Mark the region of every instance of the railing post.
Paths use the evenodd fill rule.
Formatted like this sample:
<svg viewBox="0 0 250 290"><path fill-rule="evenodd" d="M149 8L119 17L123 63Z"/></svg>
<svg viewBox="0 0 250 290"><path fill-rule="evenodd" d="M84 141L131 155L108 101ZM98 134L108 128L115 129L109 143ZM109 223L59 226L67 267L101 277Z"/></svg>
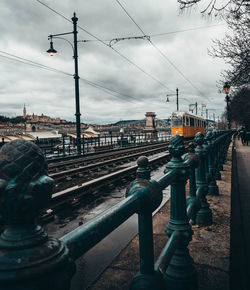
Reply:
<svg viewBox="0 0 250 290"><path fill-rule="evenodd" d="M136 180L132 182L129 186L127 190L127 196L133 194L133 188L136 191L140 190L145 192L149 198L137 213L138 213L139 242L140 264L140 270L137 274L133 279L130 288L135 290L140 289L162 289L163 285L163 282L159 273L154 271L154 253L153 238L152 217L152 213L160 204L162 200L162 192L160 186L154 181L150 179L150 171L148 167L148 159L142 155L137 161L138 167L136 176Z"/></svg>
<svg viewBox="0 0 250 290"><path fill-rule="evenodd" d="M185 162L189 162L189 196L186 201L187 207L187 211L189 210L189 206L190 206L195 203L195 212L196 213L191 216L191 224L194 225L196 224L196 215L201 206L200 200L197 198L196 194L197 190L196 185L195 168L198 167L199 163L199 159L195 154L195 145L192 141L189 144L188 152L184 157Z"/></svg>
<svg viewBox="0 0 250 290"><path fill-rule="evenodd" d="M218 159L218 167L219 171L223 171L223 159L224 147L225 143L224 145L225 140L224 140L223 136L224 135L220 136L219 141Z"/></svg>
<svg viewBox="0 0 250 290"><path fill-rule="evenodd" d="M200 161L198 168L196 170L197 195L201 202L201 207L197 214L196 219L197 224L200 225L211 225L212 223L212 212L207 201L206 196L208 192L208 187L206 182L205 167L205 161L207 152L206 151L203 147L204 140L204 136L202 133L198 132L195 137L195 141L197 144L197 146L195 150L195 154L199 157Z"/></svg>
<svg viewBox="0 0 250 290"><path fill-rule="evenodd" d="M198 289L197 282L197 276L196 271L193 265L193 260L189 254L188 245L192 238L193 230L192 232L191 226L188 221L186 203L185 185L189 174L189 165L185 163L181 156L184 154L184 140L182 136L174 135L170 140L169 151L173 157L166 167L165 174L169 171L176 171L176 176L174 180L171 184L171 206L170 219L165 231L169 239L175 231L181 231L181 238L166 271L164 279L166 289L171 290L179 290Z"/></svg>
<svg viewBox="0 0 250 290"><path fill-rule="evenodd" d="M210 131L206 133L206 138L208 145L208 150L209 148L208 155L208 163L209 167L208 182L208 194L216 196L220 195L219 194L219 189L216 183L215 172L215 170L214 165L215 167L214 160L215 160L214 145L213 137L214 137L213 133Z"/></svg>
<svg viewBox="0 0 250 290"><path fill-rule="evenodd" d="M100 151L100 135L98 135L98 151Z"/></svg>
<svg viewBox="0 0 250 290"><path fill-rule="evenodd" d="M83 134L82 141L82 155L86 154L85 153L85 139Z"/></svg>
<svg viewBox="0 0 250 290"><path fill-rule="evenodd" d="M48 176L46 160L39 147L33 143L23 140L15 140L3 146L0 152L0 192L1 196L0 211L1 216L5 220L7 227L0 236L0 290L42 290L46 289L51 290L57 289L70 290L70 281L75 271L75 265L69 257L68 249L59 240L48 237L43 228L36 224L36 220L40 211L49 204L53 189L53 180Z"/></svg>
<svg viewBox="0 0 250 290"><path fill-rule="evenodd" d="M206 134L204 137L204 142L202 146L204 150L204 156L205 156L204 161L205 175L205 179L208 186L209 183L209 154L210 148L208 143L208 139L206 138Z"/></svg>
<svg viewBox="0 0 250 290"><path fill-rule="evenodd" d="M62 141L63 145L62 143L63 149L63 156L65 156L65 137L63 134Z"/></svg>
<svg viewBox="0 0 250 290"><path fill-rule="evenodd" d="M221 180L221 174L219 168L219 143L220 141L219 136L217 132L215 132L214 135L215 140L214 143L214 163L215 175L215 179L217 180Z"/></svg>

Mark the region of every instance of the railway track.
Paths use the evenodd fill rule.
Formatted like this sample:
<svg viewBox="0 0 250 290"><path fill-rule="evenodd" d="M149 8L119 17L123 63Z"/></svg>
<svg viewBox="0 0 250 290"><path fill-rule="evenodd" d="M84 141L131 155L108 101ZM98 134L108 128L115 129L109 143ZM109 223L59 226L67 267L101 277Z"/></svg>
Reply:
<svg viewBox="0 0 250 290"><path fill-rule="evenodd" d="M60 182L61 187L65 187L67 182L73 182L73 180L84 178L86 180L93 179L93 176L97 177L114 171L118 168L122 166L122 165L131 161L135 161L139 156L143 155L148 156L156 154L167 150L167 146L165 145L153 149L140 151L135 153L130 153L122 154L122 156L113 158L110 156L103 161L95 162L99 160L97 160L93 163L86 165L79 165L83 163L78 163L78 167L64 170L50 174L50 177L54 179L57 184L57 188ZM113 159L108 159L111 157Z"/></svg>
<svg viewBox="0 0 250 290"><path fill-rule="evenodd" d="M142 153L146 151L147 150L161 148L166 148L167 150L168 142L162 142L160 143L148 144L140 146L129 148L122 148L104 152L98 152L95 154L88 154L84 156L78 156L68 157L50 160L48 160L48 164L49 172L51 173L55 173L60 171L78 167L79 166L91 164L102 161L108 160L112 158L120 157L129 155L133 153Z"/></svg>
<svg viewBox="0 0 250 290"><path fill-rule="evenodd" d="M136 168L137 170L137 165L133 165L126 168L121 169L112 173L96 178L71 187L65 189L55 193L52 196L51 204L49 206L46 210L52 210L58 207L63 204L67 203L72 205L76 205L80 200L80 199L89 194L95 195L104 188L110 188L110 189L114 188L117 183L120 185L126 183L130 180L135 178ZM149 158L149 166L153 169L162 165L168 160L170 159L170 155L167 151L159 156Z"/></svg>
<svg viewBox="0 0 250 290"><path fill-rule="evenodd" d="M121 165L124 162L128 162L128 160L135 160L142 155L151 155L149 158L149 165L152 170L166 163L170 158L170 153L166 151L167 143L161 148L157 148L145 151L146 147L142 153L142 151L126 156L119 157L89 165L71 169L49 175L56 180L56 190L52 197L50 205L45 210L42 216L43 220L49 219L57 209L64 205L71 206L79 206L86 196L95 196L105 189L106 192L118 186L124 185L135 178L137 166L136 164L127 164L126 166L114 167L114 163ZM76 176L75 180L76 184L72 184L72 179L70 185L66 183L66 187L62 189L58 185L61 179L65 178L66 174L68 177L70 173L72 176ZM91 173L88 177L87 172L93 170L98 170L99 168L100 172L95 173L96 175L91 177ZM152 154L156 154L157 151L157 156L152 156ZM109 172L106 171L107 167Z"/></svg>

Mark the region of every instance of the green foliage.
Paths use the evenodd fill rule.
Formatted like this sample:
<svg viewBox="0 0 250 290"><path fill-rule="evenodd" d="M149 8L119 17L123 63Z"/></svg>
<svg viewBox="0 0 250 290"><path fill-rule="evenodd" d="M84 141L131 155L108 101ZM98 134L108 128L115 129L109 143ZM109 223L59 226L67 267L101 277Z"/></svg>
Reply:
<svg viewBox="0 0 250 290"><path fill-rule="evenodd" d="M238 123L246 127L247 131L250 131L250 87L243 87L236 91L232 99L231 106L230 105L231 114L231 118Z"/></svg>

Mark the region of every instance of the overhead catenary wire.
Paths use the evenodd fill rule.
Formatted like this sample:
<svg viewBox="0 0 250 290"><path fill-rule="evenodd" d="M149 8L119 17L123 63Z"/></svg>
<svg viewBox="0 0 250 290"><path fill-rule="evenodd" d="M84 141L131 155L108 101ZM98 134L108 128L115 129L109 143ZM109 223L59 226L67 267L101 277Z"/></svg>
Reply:
<svg viewBox="0 0 250 290"><path fill-rule="evenodd" d="M206 29L219 26L224 26L227 24L222 23L221 24L217 24L205 26L201 26L197 27L189 28L181 30L172 31L159 33L151 34L147 35L150 37L155 37L167 35L179 33L191 31L203 29Z"/></svg>
<svg viewBox="0 0 250 290"><path fill-rule="evenodd" d="M32 65L36 67L41 67L39 68L43 69L47 70L64 74L72 77L74 75L69 73L68 73L64 71L51 67L41 64L25 58L9 53L0 50L0 53L4 54L10 57L9 58L9 59L16 60L18 60L23 63ZM0 56L3 57L5 56Z"/></svg>
<svg viewBox="0 0 250 290"><path fill-rule="evenodd" d="M199 92L199 94L205 98L207 97L190 81L184 74L169 58L154 44L150 38L151 37L146 37L147 35L128 12L125 8L121 3L119 0L115 0L122 9L126 14L132 21L146 38L149 42L161 55L183 78L195 89ZM211 102L208 98L207 100L210 102Z"/></svg>
<svg viewBox="0 0 250 290"><path fill-rule="evenodd" d="M92 33L88 31L82 27L78 24L77 27L81 30L83 31L90 36L97 40L104 45L111 49L117 54L139 70L146 75L152 79L170 92L173 92L173 90L172 90L162 82L152 75L146 71L134 62L124 55L104 41ZM72 22L69 18L66 17L62 14L57 11L46 4L39 0L34 0L36 1L53 12L60 16L69 22L73 23Z"/></svg>
<svg viewBox="0 0 250 290"><path fill-rule="evenodd" d="M46 70L57 73L63 74L67 76L73 77L73 75L67 72L50 67L28 59L12 54L5 52L0 50L0 54L1 53L6 55L0 55L0 57L9 60L14 61L35 67L41 69ZM123 97L122 99L128 101L130 101L128 99L138 102L142 101L138 99L127 94L122 93L118 91L107 87L97 83L84 78L80 78L81 81L83 81L89 85L105 92L118 98L120 98L116 95L119 95Z"/></svg>
<svg viewBox="0 0 250 290"><path fill-rule="evenodd" d="M147 36L139 36L133 35L135 36L129 36L117 37L106 39L102 39L103 42L108 42L110 47L110 41L120 39L124 40L129 39L127 40L134 39L144 39L148 37L151 38L174 34L191 31L203 29L208 29L214 27L220 26L224 26L227 24L214 24L216 25L203 26L190 28L181 30L171 31L159 33L151 34L147 34ZM97 39L87 39L83 40L78 40L78 42L99 42L99 40Z"/></svg>

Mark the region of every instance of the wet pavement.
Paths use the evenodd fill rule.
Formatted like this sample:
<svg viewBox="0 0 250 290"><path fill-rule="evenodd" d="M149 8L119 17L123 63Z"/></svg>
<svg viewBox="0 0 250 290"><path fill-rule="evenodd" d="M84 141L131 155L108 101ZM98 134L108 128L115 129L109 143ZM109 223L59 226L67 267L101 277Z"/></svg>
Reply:
<svg viewBox="0 0 250 290"><path fill-rule="evenodd" d="M84 255L76 261L77 267L77 272L74 276L71 285L71 290L87 289L97 278L134 237L137 233L137 215L135 214L119 227L90 250ZM101 192L103 193L95 198L89 197L82 203L81 207L65 210L55 217L54 221L44 226L50 236L59 238L76 228L81 224L86 222L102 212L116 204L124 198L126 189L126 185L122 187L116 187L113 191ZM151 176L153 179L157 179L158 177L162 176L165 166L161 166L156 170L152 171ZM169 187L164 192L164 198L161 207L169 200Z"/></svg>

